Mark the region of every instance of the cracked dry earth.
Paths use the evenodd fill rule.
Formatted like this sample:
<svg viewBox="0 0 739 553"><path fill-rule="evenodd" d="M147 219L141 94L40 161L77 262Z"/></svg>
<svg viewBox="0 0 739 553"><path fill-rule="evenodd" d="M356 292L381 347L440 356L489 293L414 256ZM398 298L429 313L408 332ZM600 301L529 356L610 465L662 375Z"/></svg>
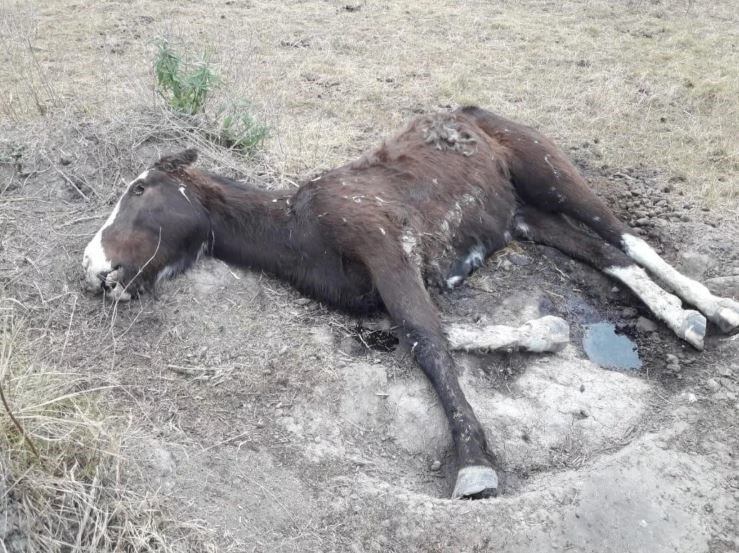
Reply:
<svg viewBox="0 0 739 553"><path fill-rule="evenodd" d="M131 486L158 491L166 508L179 519L211 528L220 551L406 551L728 552L738 550L737 391L739 341L710 328L704 353L693 351L660 325L636 324L651 315L629 294L595 271L543 246L516 245L496 255L460 289L435 297L447 321L517 324L548 313L564 317L571 324L572 344L556 355L456 353L463 386L487 433L498 460L501 497L477 502L449 501L455 470L449 434L436 397L404 347L378 332L357 332L357 320L330 311L268 276L237 270L213 260L202 260L191 273L163 285L157 296L115 306L79 291L79 260L85 243L110 208L103 200L82 203L53 170L32 175L7 197L18 198L2 239L4 293L28 307L29 328L45 329L32 344L33 354L39 360L59 359L103 385L117 385L107 393L105 406L138 429L125 447ZM730 214L706 212L681 200L658 175L635 171L615 175L589 174L591 182L674 263L726 295L737 294L739 235ZM584 324L607 320L637 343L643 366L631 373L606 370L589 361L581 348ZM153 153L144 146L134 157L147 164ZM141 167L132 165L121 176L132 178Z"/></svg>

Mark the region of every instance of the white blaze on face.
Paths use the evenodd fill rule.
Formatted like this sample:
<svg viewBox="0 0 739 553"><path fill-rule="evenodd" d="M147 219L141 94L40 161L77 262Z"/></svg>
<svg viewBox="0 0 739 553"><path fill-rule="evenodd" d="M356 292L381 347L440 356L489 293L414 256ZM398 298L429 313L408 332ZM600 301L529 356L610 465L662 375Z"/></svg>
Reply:
<svg viewBox="0 0 739 553"><path fill-rule="evenodd" d="M86 247L84 252L82 264L85 275L85 285L90 291L97 292L102 291L102 282L99 276L101 274L106 274L113 270L113 267L110 260L105 253L102 242L102 235L105 229L111 226L115 221L119 211L122 200L132 185L137 182L146 179L149 171L145 171L131 182L128 186L126 190L121 196L105 222Z"/></svg>

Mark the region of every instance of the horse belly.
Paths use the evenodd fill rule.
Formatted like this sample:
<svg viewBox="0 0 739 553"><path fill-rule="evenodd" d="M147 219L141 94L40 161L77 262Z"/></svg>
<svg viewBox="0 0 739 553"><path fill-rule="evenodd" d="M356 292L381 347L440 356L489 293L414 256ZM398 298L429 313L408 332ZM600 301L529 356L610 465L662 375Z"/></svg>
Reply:
<svg viewBox="0 0 739 553"><path fill-rule="evenodd" d="M482 266L489 255L502 248L512 239L510 229L515 211L515 197L511 194L496 194L487 201L465 201L465 197L454 205L448 216L442 219L428 244L424 273L427 283L449 289L458 286L476 270Z"/></svg>

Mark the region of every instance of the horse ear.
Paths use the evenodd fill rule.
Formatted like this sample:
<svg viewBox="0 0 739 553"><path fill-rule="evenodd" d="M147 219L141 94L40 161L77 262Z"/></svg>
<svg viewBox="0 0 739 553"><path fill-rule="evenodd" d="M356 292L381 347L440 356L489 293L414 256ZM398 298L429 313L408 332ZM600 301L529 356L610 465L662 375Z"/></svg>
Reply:
<svg viewBox="0 0 739 553"><path fill-rule="evenodd" d="M195 148L190 148L175 154L164 156L157 161L154 165L155 168L166 172L173 172L189 166L197 160L198 152Z"/></svg>

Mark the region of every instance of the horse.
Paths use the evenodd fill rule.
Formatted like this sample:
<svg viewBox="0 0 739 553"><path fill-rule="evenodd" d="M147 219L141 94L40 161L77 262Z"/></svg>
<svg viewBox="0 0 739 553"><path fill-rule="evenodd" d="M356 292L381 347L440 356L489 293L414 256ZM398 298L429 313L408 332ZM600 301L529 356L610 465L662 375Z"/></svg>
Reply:
<svg viewBox="0 0 739 553"><path fill-rule="evenodd" d="M157 282L187 271L200 255L210 255L232 265L268 272L292 284L297 290L328 305L360 316L383 311L391 318L433 386L445 412L455 446L458 470L452 497L477 499L497 495L498 480L485 434L459 384L450 345L428 288L457 288L492 254L514 240L525 240L555 248L604 272L630 289L675 335L702 350L707 319L729 334L739 330L739 302L714 296L705 286L679 273L622 221L589 188L573 164L552 141L533 128L509 120L473 105L455 111L415 117L402 131L350 162L305 182L295 190L266 190L196 168L197 150L189 149L163 157L131 182L100 229L83 251L84 286L122 302L154 288ZM648 270L675 293L668 292L651 279ZM684 309L681 299L695 308Z"/></svg>

